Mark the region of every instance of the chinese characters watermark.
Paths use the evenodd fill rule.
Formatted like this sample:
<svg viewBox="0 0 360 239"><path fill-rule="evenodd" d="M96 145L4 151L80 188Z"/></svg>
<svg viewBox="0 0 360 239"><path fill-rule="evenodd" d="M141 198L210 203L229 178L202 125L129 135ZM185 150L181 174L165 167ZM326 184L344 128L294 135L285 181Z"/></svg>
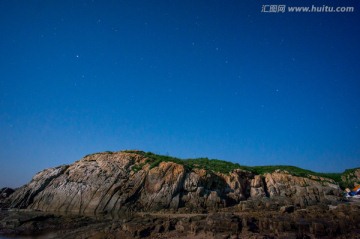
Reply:
<svg viewBox="0 0 360 239"><path fill-rule="evenodd" d="M262 5L262 9L261 12L270 13L284 13L285 11L286 5Z"/></svg>
<svg viewBox="0 0 360 239"><path fill-rule="evenodd" d="M279 13L292 12L313 13L339 13L354 12L356 8L349 6L337 7L331 6L321 5L323 6L318 6L312 5L311 7L309 6L296 6L276 5L262 5L261 12L266 13Z"/></svg>

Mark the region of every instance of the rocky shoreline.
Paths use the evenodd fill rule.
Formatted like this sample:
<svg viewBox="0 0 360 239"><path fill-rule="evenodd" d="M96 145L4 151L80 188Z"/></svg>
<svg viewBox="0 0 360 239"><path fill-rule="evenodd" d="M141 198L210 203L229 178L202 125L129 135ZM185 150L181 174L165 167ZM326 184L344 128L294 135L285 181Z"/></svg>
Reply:
<svg viewBox="0 0 360 239"><path fill-rule="evenodd" d="M176 161L158 160L163 158L149 158L149 154L136 151L108 152L89 155L74 163L44 170L35 175L29 183L15 190L3 189L0 195L0 236L30 236L34 238L192 238L360 238L360 203L356 201L352 202L345 199L339 186L334 180L314 175L298 176L283 170L276 170L259 175L243 169L231 169L226 173L196 164L189 167ZM360 169L345 179L355 182L359 181ZM220 162L221 166L227 167L224 163Z"/></svg>
<svg viewBox="0 0 360 239"><path fill-rule="evenodd" d="M324 205L312 206L305 209L297 209L291 206L283 207L276 211L272 210L247 210L243 211L237 207L210 213L177 213L165 211L158 213L137 213L126 215L103 215L93 216L67 215L23 209L13 210L0 210L0 236L31 236L37 238L111 238L229 238L328 238L359 238L360 229L360 202L351 203L347 202L328 207Z"/></svg>

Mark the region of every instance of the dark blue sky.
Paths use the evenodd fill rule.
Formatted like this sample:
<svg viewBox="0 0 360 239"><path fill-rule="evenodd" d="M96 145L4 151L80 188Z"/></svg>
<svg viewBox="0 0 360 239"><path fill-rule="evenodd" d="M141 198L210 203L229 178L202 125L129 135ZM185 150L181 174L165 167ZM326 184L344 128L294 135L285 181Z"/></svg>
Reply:
<svg viewBox="0 0 360 239"><path fill-rule="evenodd" d="M345 169L360 166L360 26L359 1L304 1L226 0L132 1L27 1L1 0L0 8L0 186L19 186L29 181L35 173L45 168L70 163L90 153L109 150L138 149L185 158L205 156L251 165L287 164L324 172L339 172ZM262 4L281 4L292 6L326 5L355 7L355 13L261 13Z"/></svg>

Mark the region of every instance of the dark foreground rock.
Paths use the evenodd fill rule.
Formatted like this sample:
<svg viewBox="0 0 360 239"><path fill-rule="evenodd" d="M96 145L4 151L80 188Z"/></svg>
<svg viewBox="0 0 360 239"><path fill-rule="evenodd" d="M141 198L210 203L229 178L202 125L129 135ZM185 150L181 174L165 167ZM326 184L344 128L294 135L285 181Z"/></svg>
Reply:
<svg viewBox="0 0 360 239"><path fill-rule="evenodd" d="M6 188L1 188L0 191L0 200L6 199L8 197L13 193L15 192L15 190L11 188L5 187Z"/></svg>
<svg viewBox="0 0 360 239"><path fill-rule="evenodd" d="M131 215L104 215L97 217L74 216L54 214L36 211L23 210L11 211L0 211L0 236L31 235L40 238L77 238L81 239L118 238L124 239L131 238L253 238L342 238L359 238L360 229L360 207L358 203L344 203L328 208L315 206L302 209L287 208L276 211L261 210L249 212L242 212L235 208L227 212L219 212L204 214L184 214L164 212L160 213L139 213Z"/></svg>
<svg viewBox="0 0 360 239"><path fill-rule="evenodd" d="M0 191L0 208L5 208L9 206L8 203L5 203L6 199L12 194L16 191L15 190L11 188L5 187L6 188L1 188Z"/></svg>

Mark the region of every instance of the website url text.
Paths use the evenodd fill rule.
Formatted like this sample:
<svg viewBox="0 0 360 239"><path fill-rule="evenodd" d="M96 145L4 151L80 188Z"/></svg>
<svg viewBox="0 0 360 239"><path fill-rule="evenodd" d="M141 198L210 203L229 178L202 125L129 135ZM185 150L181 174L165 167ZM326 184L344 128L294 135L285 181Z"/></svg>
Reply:
<svg viewBox="0 0 360 239"><path fill-rule="evenodd" d="M328 6L324 5L320 6L316 6L314 5L305 7L303 6L296 6L276 5L262 5L262 7L261 12L268 13L282 13L289 12L310 13L345 13L354 12L355 8L351 6L338 6L340 7Z"/></svg>

